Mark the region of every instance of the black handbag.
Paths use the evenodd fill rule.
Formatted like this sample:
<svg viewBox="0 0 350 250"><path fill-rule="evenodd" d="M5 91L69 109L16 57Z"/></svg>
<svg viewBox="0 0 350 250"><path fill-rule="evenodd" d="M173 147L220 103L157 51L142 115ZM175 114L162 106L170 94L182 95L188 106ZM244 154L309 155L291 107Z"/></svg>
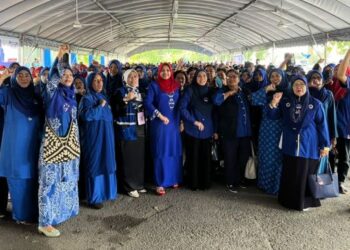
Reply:
<svg viewBox="0 0 350 250"><path fill-rule="evenodd" d="M314 174L308 176L308 181L309 187L313 197L317 199L336 197L339 196L339 192L338 177L337 173L332 173L329 162L328 162L327 166L327 170L326 173L322 174L318 174L317 175L318 171Z"/></svg>

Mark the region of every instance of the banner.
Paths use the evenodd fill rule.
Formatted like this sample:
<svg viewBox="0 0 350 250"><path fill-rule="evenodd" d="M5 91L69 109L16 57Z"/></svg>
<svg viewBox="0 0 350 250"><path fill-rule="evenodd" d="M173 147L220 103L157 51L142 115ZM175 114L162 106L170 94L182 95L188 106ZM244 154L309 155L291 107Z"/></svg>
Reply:
<svg viewBox="0 0 350 250"><path fill-rule="evenodd" d="M13 62L19 62L19 54L20 48L19 39L15 38L0 36L0 65L3 65L7 67Z"/></svg>

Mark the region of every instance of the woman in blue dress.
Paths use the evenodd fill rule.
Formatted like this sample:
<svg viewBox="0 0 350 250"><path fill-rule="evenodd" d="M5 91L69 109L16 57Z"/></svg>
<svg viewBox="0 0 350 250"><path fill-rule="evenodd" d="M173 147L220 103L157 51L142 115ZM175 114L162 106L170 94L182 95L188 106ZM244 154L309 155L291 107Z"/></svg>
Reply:
<svg viewBox="0 0 350 250"><path fill-rule="evenodd" d="M116 166L113 124L113 118L111 110L106 97L103 93L103 79L100 73L91 73L87 79L87 85L88 93L83 97L79 106L81 145L82 150L81 155L81 160L84 167L86 188L87 201L90 206L94 208L99 209L103 207L103 202L107 200L115 200L117 196Z"/></svg>
<svg viewBox="0 0 350 250"><path fill-rule="evenodd" d="M255 92L251 96L252 106L262 106L262 120L260 126L258 142L258 160L259 164L258 173L258 187L268 194L276 195L279 189L282 165L282 153L279 147L279 143L282 131L282 120L272 120L267 117L267 104L271 101L274 94L280 92L286 92L288 89L288 82L283 71L280 69L273 69L270 73L269 77L270 85Z"/></svg>
<svg viewBox="0 0 350 250"><path fill-rule="evenodd" d="M0 159L0 176L5 177L7 181L12 202L12 216L14 220L21 222L36 222L38 218L37 191L38 187L37 182L37 168L42 127L42 104L39 95L35 95L35 89L32 77L28 68L24 67L18 67L11 77L10 86L1 86L0 91L0 104L5 111L3 133L1 144Z"/></svg>
<svg viewBox="0 0 350 250"><path fill-rule="evenodd" d="M151 153L153 158L155 182L157 187L155 192L159 195L165 195L165 187L172 187L176 188L182 181L182 155L181 140L179 128L180 124L180 115L178 106L178 102L180 95L180 84L175 81L171 66L169 63L159 64L157 82L152 82L149 88L145 102L146 111L151 120L150 126Z"/></svg>
<svg viewBox="0 0 350 250"><path fill-rule="evenodd" d="M44 98L46 113L45 135L42 141L40 150L39 167L39 232L49 237L58 237L61 233L56 229L53 226L61 223L78 214L79 209L78 188L80 150L77 120L77 106L73 82L73 73L71 69L67 67L62 67L68 63L63 61L63 55L70 52L67 45L61 45L56 59L50 72L50 77L46 89ZM59 142L64 138L68 138L69 144L62 148Z"/></svg>

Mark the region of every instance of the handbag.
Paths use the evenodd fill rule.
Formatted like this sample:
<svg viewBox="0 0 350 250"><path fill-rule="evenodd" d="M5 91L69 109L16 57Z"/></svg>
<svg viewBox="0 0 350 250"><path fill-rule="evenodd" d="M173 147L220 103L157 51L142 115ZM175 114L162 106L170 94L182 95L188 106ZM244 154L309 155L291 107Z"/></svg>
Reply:
<svg viewBox="0 0 350 250"><path fill-rule="evenodd" d="M211 147L211 157L212 161L219 161L218 145L217 141L216 140L212 140Z"/></svg>
<svg viewBox="0 0 350 250"><path fill-rule="evenodd" d="M45 139L43 148L44 154L43 159L44 157L44 162L50 164L54 164L66 162L76 159L80 156L80 144L78 138L77 139L78 129L77 124L72 120L69 127L67 135L63 137L58 136L50 125L48 121L45 122Z"/></svg>
<svg viewBox="0 0 350 250"><path fill-rule="evenodd" d="M318 174L318 170L315 174L308 176L308 181L309 187L313 197L317 199L336 197L339 196L339 192L338 177L337 173L332 173L332 171L329 163L329 161L327 165L327 169L326 173L322 174Z"/></svg>
<svg viewBox="0 0 350 250"><path fill-rule="evenodd" d="M251 141L251 148L252 154L249 158L245 168L245 175L244 175L246 179L256 179L257 163L257 156L255 154L253 144Z"/></svg>

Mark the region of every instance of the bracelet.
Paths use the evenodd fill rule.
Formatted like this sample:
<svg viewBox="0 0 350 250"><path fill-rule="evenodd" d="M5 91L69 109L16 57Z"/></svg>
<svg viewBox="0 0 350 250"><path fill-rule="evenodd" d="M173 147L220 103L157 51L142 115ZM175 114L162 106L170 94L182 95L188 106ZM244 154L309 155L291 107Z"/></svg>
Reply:
<svg viewBox="0 0 350 250"><path fill-rule="evenodd" d="M161 115L161 113L157 110L154 111L156 117L158 117L158 119Z"/></svg>

